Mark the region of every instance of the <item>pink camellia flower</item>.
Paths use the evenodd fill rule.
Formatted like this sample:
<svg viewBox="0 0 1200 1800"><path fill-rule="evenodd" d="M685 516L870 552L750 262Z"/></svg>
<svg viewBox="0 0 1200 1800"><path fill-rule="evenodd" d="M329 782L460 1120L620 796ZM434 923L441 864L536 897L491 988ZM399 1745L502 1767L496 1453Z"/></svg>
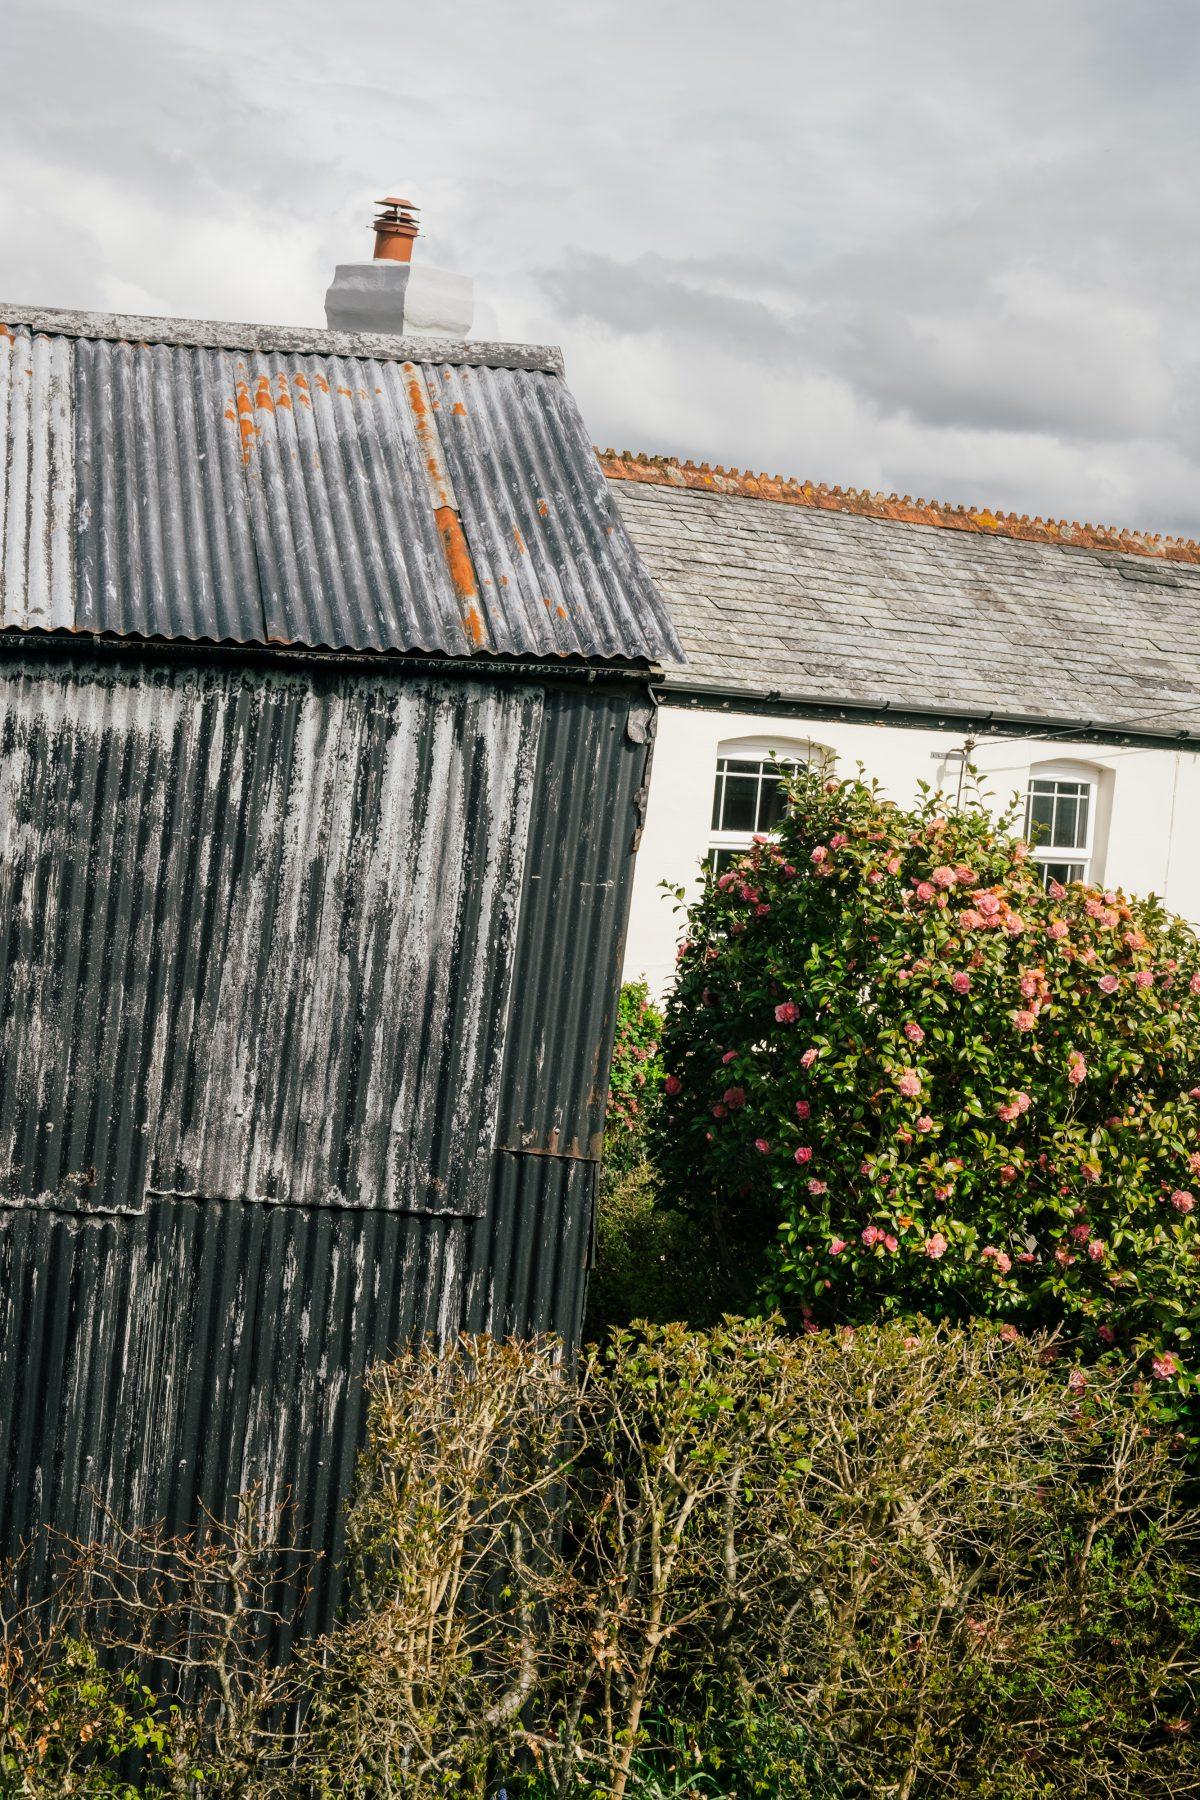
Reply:
<svg viewBox="0 0 1200 1800"><path fill-rule="evenodd" d="M1168 1380L1178 1373L1178 1362L1173 1353L1164 1352L1153 1357L1152 1366L1153 1375L1159 1380Z"/></svg>
<svg viewBox="0 0 1200 1800"><path fill-rule="evenodd" d="M924 1030L918 1023L910 1020L903 1027L904 1035L909 1041L915 1044L923 1043L925 1036Z"/></svg>
<svg viewBox="0 0 1200 1800"><path fill-rule="evenodd" d="M1170 1195L1170 1202L1173 1208L1179 1212L1186 1215L1193 1211L1195 1203L1193 1195L1187 1190L1177 1189Z"/></svg>
<svg viewBox="0 0 1200 1800"><path fill-rule="evenodd" d="M1055 899L1060 899L1064 897L1066 891L1065 887L1056 880L1052 880L1048 885L1048 891L1051 897Z"/></svg>
<svg viewBox="0 0 1200 1800"><path fill-rule="evenodd" d="M1016 1104L1019 1112L1023 1114L1029 1110L1031 1103L1030 1095L1022 1091L1017 1093L1016 1100Z"/></svg>
<svg viewBox="0 0 1200 1800"><path fill-rule="evenodd" d="M1191 976L1189 984L1189 990L1194 995L1200 994L1200 972Z"/></svg>
<svg viewBox="0 0 1200 1800"><path fill-rule="evenodd" d="M934 1191L934 1198L942 1204L949 1200L953 1191L950 1184L935 1186Z"/></svg>
<svg viewBox="0 0 1200 1800"><path fill-rule="evenodd" d="M975 884L977 878L975 872L968 865L958 865L954 872L956 880L960 885L971 886Z"/></svg>
<svg viewBox="0 0 1200 1800"><path fill-rule="evenodd" d="M920 1348L921 1342L920 1338L915 1335L908 1335L902 1341L905 1350L911 1352Z"/></svg>
<svg viewBox="0 0 1200 1800"><path fill-rule="evenodd" d="M1026 1032L1034 1029L1036 1025L1036 1014L1028 1009L1018 1009L1012 1013L1012 1020L1014 1025L1019 1031Z"/></svg>
<svg viewBox="0 0 1200 1800"><path fill-rule="evenodd" d="M1095 1262L1103 1261L1106 1251L1106 1244L1100 1238L1094 1238L1088 1243L1087 1250L1088 1257Z"/></svg>
<svg viewBox="0 0 1200 1800"><path fill-rule="evenodd" d="M811 1114L811 1107L808 1101L802 1099L795 1102L794 1108L797 1118L803 1121L808 1119Z"/></svg>
<svg viewBox="0 0 1200 1800"><path fill-rule="evenodd" d="M1053 941L1060 941L1068 935L1068 926L1063 920L1054 920L1048 928L1047 934Z"/></svg>
<svg viewBox="0 0 1200 1800"><path fill-rule="evenodd" d="M1106 973L1099 980L1097 985L1100 991L1106 994L1111 994L1117 991L1119 984L1117 976L1112 973Z"/></svg>
<svg viewBox="0 0 1200 1800"><path fill-rule="evenodd" d="M892 875L896 875L900 872L901 866L901 858L894 854L885 861L885 868L888 873Z"/></svg>
<svg viewBox="0 0 1200 1800"><path fill-rule="evenodd" d="M1014 937L1023 933L1026 928L1024 919L1018 914L1010 911L1003 919L1003 929L1009 935Z"/></svg>
<svg viewBox="0 0 1200 1800"><path fill-rule="evenodd" d="M971 987L971 975L964 971L956 971L951 978L951 985L955 993L963 995L969 992Z"/></svg>
<svg viewBox="0 0 1200 1800"><path fill-rule="evenodd" d="M818 866L827 860L829 853L828 848L822 845L818 845L810 852L810 860Z"/></svg>
<svg viewBox="0 0 1200 1800"><path fill-rule="evenodd" d="M807 1146L798 1146L794 1153L794 1159L797 1164L802 1166L811 1161L813 1153L811 1147Z"/></svg>
<svg viewBox="0 0 1200 1800"><path fill-rule="evenodd" d="M1087 1074L1087 1064L1081 1053L1076 1050L1071 1050L1068 1060L1067 1078L1070 1084L1077 1086L1082 1084Z"/></svg>
<svg viewBox="0 0 1200 1800"><path fill-rule="evenodd" d="M1054 1252L1054 1260L1060 1268L1064 1269L1074 1264L1075 1258L1065 1246L1059 1246Z"/></svg>
<svg viewBox="0 0 1200 1800"><path fill-rule="evenodd" d="M847 1241L836 1237L830 1241L829 1254L835 1256L842 1254L847 1247Z"/></svg>
<svg viewBox="0 0 1200 1800"><path fill-rule="evenodd" d="M672 1097L680 1092L682 1088L682 1082L675 1074L669 1074L666 1078L664 1084L664 1089L667 1095Z"/></svg>
<svg viewBox="0 0 1200 1800"><path fill-rule="evenodd" d="M916 898L923 903L928 903L935 898L935 889L928 881L922 881L917 884L915 890Z"/></svg>
<svg viewBox="0 0 1200 1800"><path fill-rule="evenodd" d="M1010 1183L1016 1178L1017 1171L1014 1165L1006 1164L1001 1167L999 1172L1001 1181L1006 1184Z"/></svg>
<svg viewBox="0 0 1200 1800"><path fill-rule="evenodd" d="M1011 1345L1019 1340L1020 1334L1016 1326L1010 1322L1006 1322L1000 1326L999 1336L1002 1342Z"/></svg>
<svg viewBox="0 0 1200 1800"><path fill-rule="evenodd" d="M992 891L984 890L975 896L978 911L985 919L993 919L999 915L1001 908L1001 901Z"/></svg>
<svg viewBox="0 0 1200 1800"><path fill-rule="evenodd" d="M921 1081L917 1073L911 1070L906 1070L897 1079L897 1086L900 1093L907 1097L915 1097L921 1092Z"/></svg>
<svg viewBox="0 0 1200 1800"><path fill-rule="evenodd" d="M809 1047L803 1054L800 1059L801 1066L805 1069L809 1069L817 1059L819 1052L815 1047Z"/></svg>
<svg viewBox="0 0 1200 1800"><path fill-rule="evenodd" d="M718 1103L712 1107L712 1117L718 1119L722 1119L728 1116L728 1108L723 1104Z"/></svg>
<svg viewBox="0 0 1200 1800"><path fill-rule="evenodd" d="M1200 1152L1194 1152L1189 1155L1188 1163L1189 1165L1189 1171L1194 1175L1200 1175Z"/></svg>
<svg viewBox="0 0 1200 1800"><path fill-rule="evenodd" d="M889 1233L883 1236L883 1241L885 1248L889 1253L895 1253L898 1249L898 1238L893 1234Z"/></svg>
<svg viewBox="0 0 1200 1800"><path fill-rule="evenodd" d="M847 834L843 832L837 832L831 836L829 848L833 850L839 850L847 845L849 841Z"/></svg>
<svg viewBox="0 0 1200 1800"><path fill-rule="evenodd" d="M874 1224L870 1224L861 1232L861 1240L867 1248L873 1248L877 1242L882 1241L884 1234L883 1230Z"/></svg>
<svg viewBox="0 0 1200 1800"><path fill-rule="evenodd" d="M731 1049L724 1054L721 1059L723 1065L727 1065L735 1059L737 1054L736 1050Z"/></svg>
<svg viewBox="0 0 1200 1800"><path fill-rule="evenodd" d="M770 1150L770 1145L768 1141L760 1137L755 1140L755 1147L760 1154L768 1154Z"/></svg>
<svg viewBox="0 0 1200 1800"><path fill-rule="evenodd" d="M1112 1345L1115 1341L1116 1334L1112 1325L1108 1323L1100 1324L1097 1334L1101 1341L1108 1345Z"/></svg>
<svg viewBox="0 0 1200 1800"><path fill-rule="evenodd" d="M746 1090L740 1086L732 1086L723 1093L722 1098L726 1105L732 1110L737 1110L744 1106L746 1101Z"/></svg>
<svg viewBox="0 0 1200 1800"><path fill-rule="evenodd" d="M736 874L732 871L727 871L718 878L716 885L720 891L726 891L732 886L737 879Z"/></svg>
<svg viewBox="0 0 1200 1800"><path fill-rule="evenodd" d="M878 870L873 869L868 871L867 877L866 877L868 884L874 886L879 884L883 879L882 873Z"/></svg>
<svg viewBox="0 0 1200 1800"><path fill-rule="evenodd" d="M1092 1235L1092 1228L1090 1224L1081 1221L1073 1226L1070 1231L1071 1238L1077 1242L1086 1243Z"/></svg>
<svg viewBox="0 0 1200 1800"><path fill-rule="evenodd" d="M1200 1086L1189 1089L1189 1095L1188 1097L1194 1100L1200 1100Z"/></svg>
<svg viewBox="0 0 1200 1800"><path fill-rule="evenodd" d="M1154 976L1152 972L1148 970L1138 970L1134 976L1134 983L1140 989L1146 989L1153 986L1154 982Z"/></svg>
<svg viewBox="0 0 1200 1800"><path fill-rule="evenodd" d="M948 1241L942 1233L934 1232L925 1241L925 1253L931 1260L938 1260L945 1254L948 1248Z"/></svg>
<svg viewBox="0 0 1200 1800"><path fill-rule="evenodd" d="M994 1246L986 1246L981 1253L981 1260L990 1260L994 1262L998 1273L1002 1275L1007 1274L1011 1269L1011 1259L1006 1253Z"/></svg>
<svg viewBox="0 0 1200 1800"><path fill-rule="evenodd" d="M1017 1253L1016 1259L1017 1263L1027 1266L1033 1264L1036 1260L1035 1254L1031 1251L1026 1250L1022 1252Z"/></svg>
<svg viewBox="0 0 1200 1800"><path fill-rule="evenodd" d="M815 1197L819 1197L827 1192L827 1184L824 1180L810 1179L807 1184L808 1192Z"/></svg>
<svg viewBox="0 0 1200 1800"><path fill-rule="evenodd" d="M1086 1390L1088 1384L1086 1372L1082 1369L1077 1367L1071 1370L1068 1376L1067 1385L1069 1392L1076 1395L1081 1394Z"/></svg>
<svg viewBox="0 0 1200 1800"><path fill-rule="evenodd" d="M756 917L762 917L770 913L772 907L767 903L759 903L754 909Z"/></svg>
<svg viewBox="0 0 1200 1800"><path fill-rule="evenodd" d="M934 1121L928 1114L923 1114L916 1120L916 1128L918 1132L927 1133L933 1129Z"/></svg>
<svg viewBox="0 0 1200 1800"><path fill-rule="evenodd" d="M949 889L955 885L956 877L954 869L943 864L932 871L932 881L938 888Z"/></svg>
<svg viewBox="0 0 1200 1800"><path fill-rule="evenodd" d="M800 1010L797 1004L791 1000L787 1000L775 1006L775 1018L777 1022L788 1024L793 1023L799 1016Z"/></svg>

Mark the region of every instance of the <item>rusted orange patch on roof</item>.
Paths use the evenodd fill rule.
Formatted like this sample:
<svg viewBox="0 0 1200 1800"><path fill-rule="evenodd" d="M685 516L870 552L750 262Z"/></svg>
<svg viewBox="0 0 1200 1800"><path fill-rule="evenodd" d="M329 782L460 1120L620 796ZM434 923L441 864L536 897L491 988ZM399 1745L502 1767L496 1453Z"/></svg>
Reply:
<svg viewBox="0 0 1200 1800"><path fill-rule="evenodd" d="M740 470L609 449L597 452L602 470L609 479L686 488L711 493L767 500L815 509L1042 543L1127 553L1176 562L1200 564L1200 544L1193 540L1132 531L1124 528L998 513L982 509L851 489Z"/></svg>

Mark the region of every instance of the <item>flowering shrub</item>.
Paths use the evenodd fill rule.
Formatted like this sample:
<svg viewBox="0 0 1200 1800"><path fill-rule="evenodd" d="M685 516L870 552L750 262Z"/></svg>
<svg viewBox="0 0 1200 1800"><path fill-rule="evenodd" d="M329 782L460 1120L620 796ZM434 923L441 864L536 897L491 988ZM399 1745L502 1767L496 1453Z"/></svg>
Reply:
<svg viewBox="0 0 1200 1800"><path fill-rule="evenodd" d="M627 1173L641 1161L646 1130L659 1100L662 1080L660 1043L663 1021L661 1011L652 1003L646 982L625 982L620 991L606 1117L604 1161L609 1172Z"/></svg>
<svg viewBox="0 0 1200 1800"><path fill-rule="evenodd" d="M883 801L874 787L800 771L780 831L708 887L690 912L664 1031L665 1104L659 1156L668 1194L681 1205L711 1204L735 1252L748 1256L774 1238L767 1290L806 1324L893 1314L956 1319L986 1314L1023 1325L1067 1325L1098 1350L1116 1343L1139 1358L1154 1381L1185 1390L1197 1365L1191 1336L1200 1295L1200 940L1156 901L1078 885L1045 889L1023 842L975 801L949 813L933 794L907 812Z"/></svg>

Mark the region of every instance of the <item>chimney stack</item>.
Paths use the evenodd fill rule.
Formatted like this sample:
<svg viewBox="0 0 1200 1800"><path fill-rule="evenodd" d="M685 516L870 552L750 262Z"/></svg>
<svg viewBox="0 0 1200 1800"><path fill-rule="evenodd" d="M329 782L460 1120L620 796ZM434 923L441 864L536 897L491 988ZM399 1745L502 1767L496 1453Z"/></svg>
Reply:
<svg viewBox="0 0 1200 1800"><path fill-rule="evenodd" d="M326 320L330 329L353 332L465 338L473 315L473 284L470 278L412 262L414 242L419 234L418 209L411 201L392 196L376 203L380 209L372 224L375 236L373 261L336 265L334 280L325 297Z"/></svg>

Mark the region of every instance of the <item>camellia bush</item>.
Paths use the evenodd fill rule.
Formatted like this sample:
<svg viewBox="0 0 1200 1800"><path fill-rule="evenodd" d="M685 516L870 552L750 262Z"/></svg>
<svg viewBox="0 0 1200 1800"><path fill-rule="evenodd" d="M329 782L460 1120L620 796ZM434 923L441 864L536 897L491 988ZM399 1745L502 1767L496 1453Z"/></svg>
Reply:
<svg viewBox="0 0 1200 1800"><path fill-rule="evenodd" d="M1193 1339L1200 1291L1200 939L1155 899L1043 881L1010 817L997 822L977 799L950 810L937 794L908 811L885 802L875 787L804 771L790 781L790 806L776 833L708 886L690 912L664 1031L665 1097L659 1156L668 1198L705 1216L732 1259L763 1281L763 1295L809 1326L881 1316L997 1317L1018 1327L1062 1327L1095 1351L1114 1346L1138 1358L1163 1395L1187 1389L1198 1366Z"/></svg>

